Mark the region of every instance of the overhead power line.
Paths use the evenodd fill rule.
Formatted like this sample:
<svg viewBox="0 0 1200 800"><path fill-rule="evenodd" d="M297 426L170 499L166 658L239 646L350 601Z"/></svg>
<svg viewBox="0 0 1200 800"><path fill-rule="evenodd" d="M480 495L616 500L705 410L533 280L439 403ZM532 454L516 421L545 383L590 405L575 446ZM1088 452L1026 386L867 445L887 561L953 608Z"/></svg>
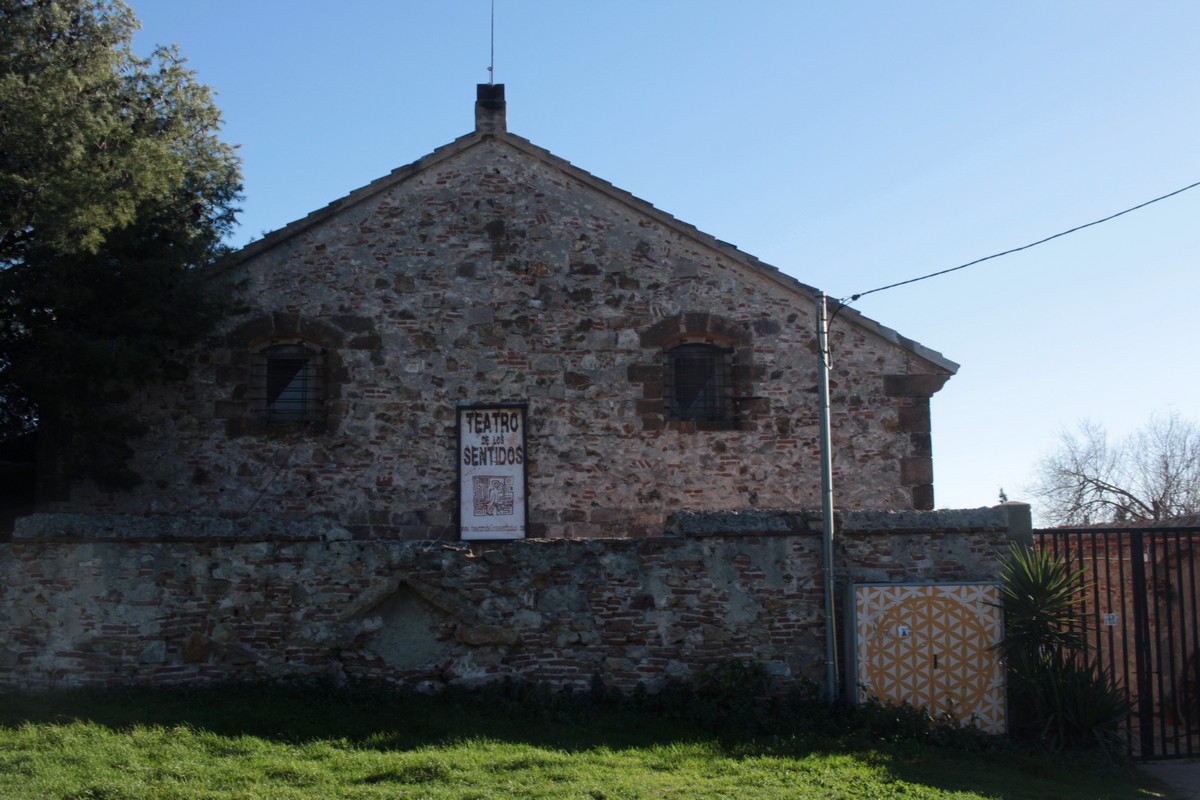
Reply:
<svg viewBox="0 0 1200 800"><path fill-rule="evenodd" d="M1028 244L1003 251L953 267L855 294L841 300L842 304L855 301L867 295L947 274L997 258L1028 249L1081 230L1103 223L1200 186L1200 181L1097 220L1071 228Z"/></svg>

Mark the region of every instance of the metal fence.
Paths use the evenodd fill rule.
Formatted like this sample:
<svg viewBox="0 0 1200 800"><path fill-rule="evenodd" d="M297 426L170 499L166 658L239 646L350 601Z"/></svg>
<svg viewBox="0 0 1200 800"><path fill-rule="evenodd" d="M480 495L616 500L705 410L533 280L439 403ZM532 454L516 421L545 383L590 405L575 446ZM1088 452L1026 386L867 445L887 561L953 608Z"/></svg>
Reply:
<svg viewBox="0 0 1200 800"><path fill-rule="evenodd" d="M1126 720L1124 732L1130 753L1139 758L1179 758L1200 756L1200 563L1200 527L1098 527L1038 530L1033 533L1037 547L1062 554L1072 570L1083 568L1084 601L1078 623L1086 629L1087 658L1113 677L1132 703L1135 712Z"/></svg>

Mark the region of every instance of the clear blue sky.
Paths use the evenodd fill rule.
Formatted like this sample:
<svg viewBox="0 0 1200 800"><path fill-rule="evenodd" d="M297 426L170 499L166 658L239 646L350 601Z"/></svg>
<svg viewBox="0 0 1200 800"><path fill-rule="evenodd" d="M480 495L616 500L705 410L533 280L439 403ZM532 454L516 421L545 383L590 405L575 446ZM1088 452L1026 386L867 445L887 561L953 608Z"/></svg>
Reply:
<svg viewBox="0 0 1200 800"><path fill-rule="evenodd" d="M496 81L506 84L510 130L837 298L953 266L1071 228L1200 180L1200 3L1193 0L1036 0L873 2L655 0L496 0ZM1200 421L1200 378L1196 356L1200 314L1200 188L1104 225L941 278L865 297L855 308L963 365L933 401L936 495L939 508L994 505L1000 488L1021 500L1037 460L1054 447L1058 434L1086 416L1120 437L1169 409ZM236 245L274 230L472 129L475 85L489 79L489 1L130 0L144 26L136 47L176 42L202 80L217 90L228 141L242 145L246 193Z"/></svg>

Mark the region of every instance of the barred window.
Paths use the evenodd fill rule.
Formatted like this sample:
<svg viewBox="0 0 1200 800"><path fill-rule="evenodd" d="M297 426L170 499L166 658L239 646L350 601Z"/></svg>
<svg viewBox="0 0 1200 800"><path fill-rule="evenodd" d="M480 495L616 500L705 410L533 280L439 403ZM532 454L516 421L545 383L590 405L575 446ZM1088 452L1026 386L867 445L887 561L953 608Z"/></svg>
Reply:
<svg viewBox="0 0 1200 800"><path fill-rule="evenodd" d="M321 419L324 400L323 359L321 353L301 343L274 344L259 351L254 360L254 383L258 394L257 405L262 417L268 422L291 423L312 423Z"/></svg>
<svg viewBox="0 0 1200 800"><path fill-rule="evenodd" d="M665 397L672 417L679 420L702 421L728 421L733 419L731 376L732 349L709 344L686 343L665 351L664 378Z"/></svg>

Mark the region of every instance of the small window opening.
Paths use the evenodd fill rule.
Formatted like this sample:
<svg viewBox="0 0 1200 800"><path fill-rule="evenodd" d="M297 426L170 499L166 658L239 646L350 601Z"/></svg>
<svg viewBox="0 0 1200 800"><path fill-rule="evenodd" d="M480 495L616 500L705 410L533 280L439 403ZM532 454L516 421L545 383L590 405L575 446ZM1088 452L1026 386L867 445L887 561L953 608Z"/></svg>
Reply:
<svg viewBox="0 0 1200 800"><path fill-rule="evenodd" d="M255 382L261 393L260 407L263 417L269 422L311 422L318 421L324 398L324 389L321 371L321 354L301 344L278 344L260 351L256 360Z"/></svg>
<svg viewBox="0 0 1200 800"><path fill-rule="evenodd" d="M667 400L671 415L676 419L698 421L726 421L732 419L731 380L731 368L732 350L709 344L684 344L666 351L665 371Z"/></svg>

